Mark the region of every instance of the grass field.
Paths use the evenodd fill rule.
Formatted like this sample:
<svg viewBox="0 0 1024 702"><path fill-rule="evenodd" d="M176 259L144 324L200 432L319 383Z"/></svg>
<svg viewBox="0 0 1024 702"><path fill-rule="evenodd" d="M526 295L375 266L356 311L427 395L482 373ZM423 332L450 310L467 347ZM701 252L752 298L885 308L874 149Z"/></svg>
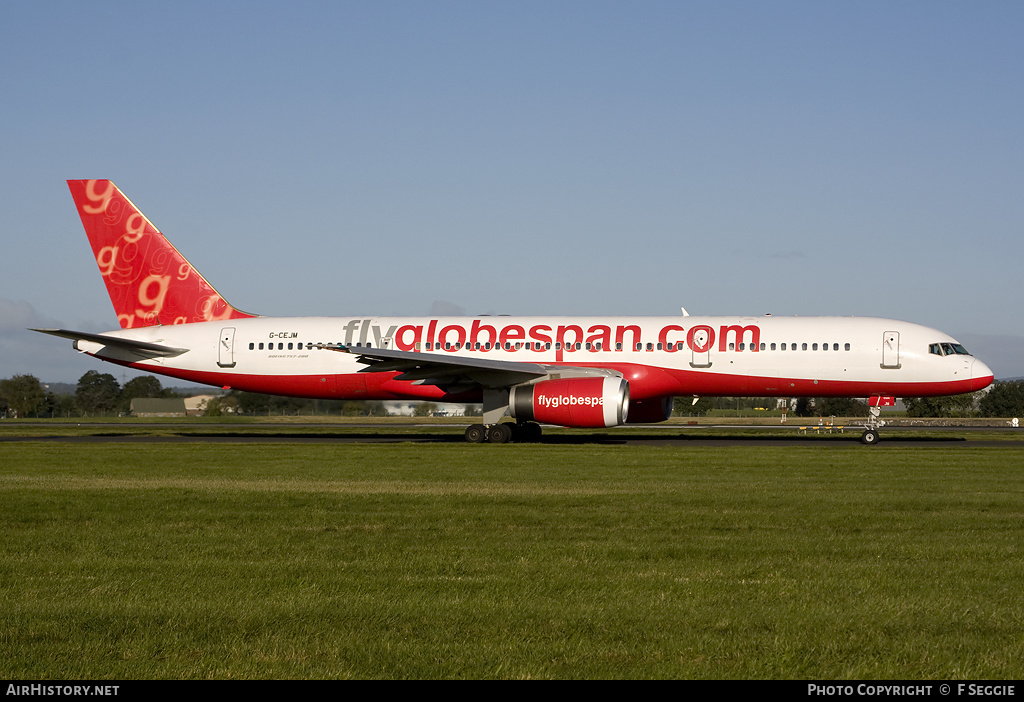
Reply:
<svg viewBox="0 0 1024 702"><path fill-rule="evenodd" d="M892 679L1019 678L1024 668L1024 448L950 446L833 448L829 446L707 447L416 444L163 443L0 443L0 676L13 679L274 678L887 678Z"/></svg>

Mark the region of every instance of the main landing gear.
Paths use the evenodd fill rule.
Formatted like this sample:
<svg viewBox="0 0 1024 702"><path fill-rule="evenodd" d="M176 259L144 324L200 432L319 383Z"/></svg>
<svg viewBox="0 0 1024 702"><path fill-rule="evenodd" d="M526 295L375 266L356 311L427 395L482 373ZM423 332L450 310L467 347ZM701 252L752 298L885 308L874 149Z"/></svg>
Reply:
<svg viewBox="0 0 1024 702"><path fill-rule="evenodd" d="M535 422L528 421L519 423L504 422L486 426L482 424L474 424L467 428L464 439L471 443L481 443L486 442L498 444L514 441L522 443L539 441L542 434L541 426Z"/></svg>
<svg viewBox="0 0 1024 702"><path fill-rule="evenodd" d="M499 444L511 442L535 442L540 440L542 432L541 426L534 421L500 422L509 410L509 391L507 387L488 388L483 387L483 423L470 425L465 432L465 440L471 443L481 443L486 442Z"/></svg>

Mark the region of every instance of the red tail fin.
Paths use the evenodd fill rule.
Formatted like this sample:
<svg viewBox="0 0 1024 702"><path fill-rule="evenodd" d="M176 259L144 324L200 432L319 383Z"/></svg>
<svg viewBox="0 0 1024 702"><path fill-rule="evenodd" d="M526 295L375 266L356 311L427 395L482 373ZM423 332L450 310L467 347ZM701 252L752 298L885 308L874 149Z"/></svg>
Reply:
<svg viewBox="0 0 1024 702"><path fill-rule="evenodd" d="M110 180L69 180L68 183L122 329L165 324L177 324L251 317L255 316L238 310L226 302L217 292Z"/></svg>

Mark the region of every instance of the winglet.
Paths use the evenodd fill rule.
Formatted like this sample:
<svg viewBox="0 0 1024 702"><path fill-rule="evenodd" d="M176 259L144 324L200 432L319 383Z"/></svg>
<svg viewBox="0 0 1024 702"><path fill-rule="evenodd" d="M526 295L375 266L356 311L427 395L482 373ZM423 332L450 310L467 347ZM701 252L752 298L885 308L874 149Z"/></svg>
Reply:
<svg viewBox="0 0 1024 702"><path fill-rule="evenodd" d="M175 324L254 317L229 305L124 194L110 180L69 180L67 182L122 328L133 328L165 324Z"/></svg>

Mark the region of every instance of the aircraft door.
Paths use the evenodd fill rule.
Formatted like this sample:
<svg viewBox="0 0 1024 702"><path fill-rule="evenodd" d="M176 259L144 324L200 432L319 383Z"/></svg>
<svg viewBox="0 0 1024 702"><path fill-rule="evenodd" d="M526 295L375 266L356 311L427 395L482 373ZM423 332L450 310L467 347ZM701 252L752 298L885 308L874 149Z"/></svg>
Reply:
<svg viewBox="0 0 1024 702"><path fill-rule="evenodd" d="M696 368L707 368L711 367L712 363L710 359L710 350L712 343L710 336L710 332L708 328L697 328L691 333L690 342L692 357L690 363L691 367Z"/></svg>
<svg viewBox="0 0 1024 702"><path fill-rule="evenodd" d="M221 329L218 347L218 366L224 368L232 368L236 366L233 355L235 328L229 328Z"/></svg>
<svg viewBox="0 0 1024 702"><path fill-rule="evenodd" d="M887 331L883 333L882 348L882 359L880 364L882 368L897 369L901 367L900 358L899 343L900 335L898 331Z"/></svg>

